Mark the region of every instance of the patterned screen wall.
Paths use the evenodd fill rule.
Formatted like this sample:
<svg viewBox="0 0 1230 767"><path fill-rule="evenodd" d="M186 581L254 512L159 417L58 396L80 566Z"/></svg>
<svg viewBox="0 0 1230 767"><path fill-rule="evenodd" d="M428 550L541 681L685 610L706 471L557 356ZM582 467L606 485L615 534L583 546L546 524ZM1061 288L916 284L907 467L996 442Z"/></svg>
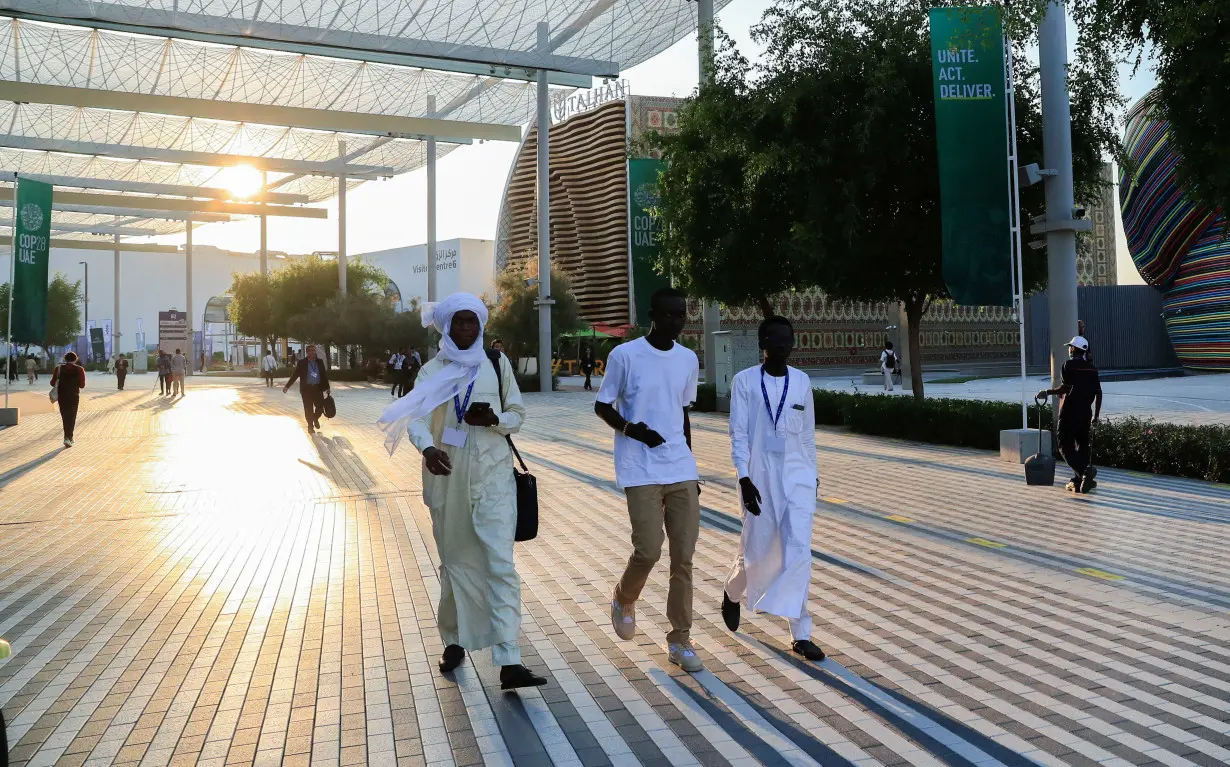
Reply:
<svg viewBox="0 0 1230 767"><path fill-rule="evenodd" d="M1163 310L1168 333L1180 362L1187 368L1205 370L1230 370L1230 239L1223 238L1224 212L1194 204L1183 192L1177 175L1178 155L1168 144L1168 123L1157 118L1151 93L1130 109L1124 145L1132 164L1122 167L1120 183L1124 226L1130 254L1143 278L1164 292Z"/></svg>

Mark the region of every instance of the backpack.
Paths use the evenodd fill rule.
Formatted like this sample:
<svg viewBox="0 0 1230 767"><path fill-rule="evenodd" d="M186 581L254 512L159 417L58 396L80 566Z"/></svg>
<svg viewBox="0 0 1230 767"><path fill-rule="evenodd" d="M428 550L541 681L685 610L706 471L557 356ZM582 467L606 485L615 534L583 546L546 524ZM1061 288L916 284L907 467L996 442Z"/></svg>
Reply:
<svg viewBox="0 0 1230 767"><path fill-rule="evenodd" d="M884 362L884 366L890 371L896 369L897 365L895 352L891 350L885 350L886 354Z"/></svg>

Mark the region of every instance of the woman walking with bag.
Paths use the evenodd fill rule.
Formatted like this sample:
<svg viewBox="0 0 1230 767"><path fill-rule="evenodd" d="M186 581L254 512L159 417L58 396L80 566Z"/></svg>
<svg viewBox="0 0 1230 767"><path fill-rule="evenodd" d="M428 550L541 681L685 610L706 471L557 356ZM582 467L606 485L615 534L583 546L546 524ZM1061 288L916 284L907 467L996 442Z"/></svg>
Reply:
<svg viewBox="0 0 1230 767"><path fill-rule="evenodd" d="M85 385L85 370L77 362L77 355L69 351L64 358L64 363L56 367L51 379L52 399L58 402L62 419L64 436L63 443L65 447L72 447L75 426L79 405L80 391Z"/></svg>

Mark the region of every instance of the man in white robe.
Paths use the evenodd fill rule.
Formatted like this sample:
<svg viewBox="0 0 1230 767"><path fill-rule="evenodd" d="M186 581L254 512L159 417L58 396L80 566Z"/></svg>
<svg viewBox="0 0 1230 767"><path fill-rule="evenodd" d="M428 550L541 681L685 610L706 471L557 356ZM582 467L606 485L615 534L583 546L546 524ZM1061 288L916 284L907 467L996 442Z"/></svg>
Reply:
<svg viewBox="0 0 1230 767"><path fill-rule="evenodd" d="M499 373L486 352L481 333L488 317L486 307L473 295L460 292L424 309L424 322L431 322L442 335L439 354L420 369L414 390L385 409L379 423L388 436L385 443L392 453L404 432L423 455L423 498L431 513L433 534L440 561L440 601L437 614L438 629L446 646L439 667L446 674L464 661L465 652L491 647L493 664L500 666L503 689L541 685L547 681L522 666L518 640L521 617L520 585L513 554L517 507L512 458L506 435L518 432L526 413L510 361L502 354L498 355Z"/></svg>
<svg viewBox="0 0 1230 767"><path fill-rule="evenodd" d="M793 651L813 661L824 660L824 652L811 641L812 621L807 607L812 561L811 536L818 483L816 457L814 407L810 379L805 373L786 364L794 342L792 325L783 317L771 317L760 324L759 345L765 356L765 364L739 372L731 383L730 428L732 459L739 478L741 504L745 510L739 551L725 585L722 608L723 619L731 632L739 628L741 601L753 610L789 619Z"/></svg>

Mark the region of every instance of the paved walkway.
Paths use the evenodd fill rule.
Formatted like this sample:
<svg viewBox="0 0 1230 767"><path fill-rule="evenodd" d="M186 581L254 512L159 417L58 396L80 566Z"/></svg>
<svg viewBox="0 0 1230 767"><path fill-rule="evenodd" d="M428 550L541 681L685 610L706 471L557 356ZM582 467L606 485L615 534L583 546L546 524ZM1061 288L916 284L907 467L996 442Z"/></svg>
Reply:
<svg viewBox="0 0 1230 767"><path fill-rule="evenodd" d="M611 433L597 422L586 394L527 395L531 420L518 441L539 479L544 522L540 539L517 548L524 593L523 646L527 664L551 676L547 688L502 695L488 653L478 653L450 679L434 670L440 646L432 609L438 586L429 520L419 497L419 460L410 450L387 458L372 424L388 394L365 386L337 387L340 416L312 440L300 426L298 399L249 381L210 379L171 403L140 387L126 393L92 390L84 402L74 449L60 449L56 413L32 415L17 429L0 431L0 634L12 642L15 655L0 663L0 695L15 764L508 765L1008 765L1224 765L1230 755L1230 488L1105 471L1098 494L1083 498L1023 485L1019 470L989 455L818 431L823 501L818 503L811 607L828 661L811 665L788 654L784 621L745 615L743 633L726 632L716 608L740 529L722 417L698 415L693 435L706 483L696 576L696 641L708 670L691 678L668 663L663 645L666 569L659 566L645 593L636 641L616 641L608 621L609 590L630 549L622 496L612 488Z"/></svg>

